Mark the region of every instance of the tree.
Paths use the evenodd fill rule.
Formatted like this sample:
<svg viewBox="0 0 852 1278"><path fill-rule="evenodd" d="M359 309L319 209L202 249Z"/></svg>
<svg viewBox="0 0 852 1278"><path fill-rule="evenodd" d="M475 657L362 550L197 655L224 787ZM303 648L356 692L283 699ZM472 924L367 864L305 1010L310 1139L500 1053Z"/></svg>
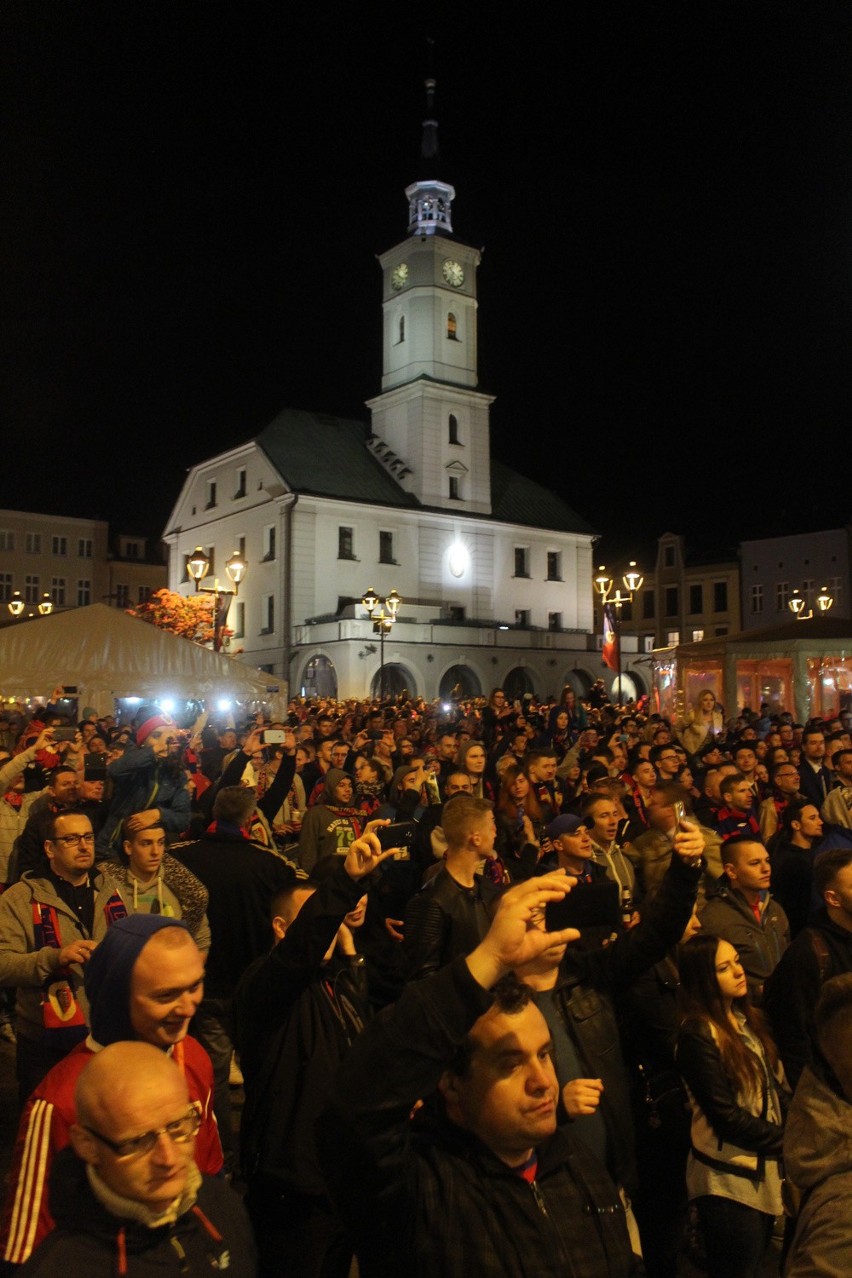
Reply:
<svg viewBox="0 0 852 1278"><path fill-rule="evenodd" d="M187 597L164 588L153 593L147 602L126 610L129 615L137 617L159 628L189 639L202 645L212 643L214 636L214 601L212 595L195 595ZM223 626L221 633L223 641L234 633L228 628Z"/></svg>

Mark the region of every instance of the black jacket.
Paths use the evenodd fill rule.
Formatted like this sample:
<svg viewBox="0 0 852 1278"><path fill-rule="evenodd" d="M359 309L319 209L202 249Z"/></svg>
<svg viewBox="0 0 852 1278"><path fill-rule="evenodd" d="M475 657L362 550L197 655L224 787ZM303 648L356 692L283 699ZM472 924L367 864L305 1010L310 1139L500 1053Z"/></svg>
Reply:
<svg viewBox="0 0 852 1278"><path fill-rule="evenodd" d="M763 1007L769 1018L790 1087L795 1089L805 1064L813 1064L815 1039L814 1012L823 981L852 970L852 933L830 921L824 909L818 912L814 926L805 928L786 950L766 987ZM825 960L820 956L824 948Z"/></svg>
<svg viewBox="0 0 852 1278"><path fill-rule="evenodd" d="M294 882L295 871L273 853L234 833L208 833L195 842L175 844L169 851L206 886L209 893L207 912L212 940L205 971L205 999L225 999L231 997L238 981L249 965L268 951L270 938L270 906L275 895Z"/></svg>
<svg viewBox="0 0 852 1278"><path fill-rule="evenodd" d="M366 1018L366 993L358 979L364 968L335 957L327 963L323 959L346 913L354 909L367 884L349 878L342 863L304 905L282 941L247 971L235 994L236 1039L245 1083L245 1100L240 1131L242 1167L246 1177L260 1176L285 1183L305 1193L323 1194L325 1189L315 1152L314 1124L325 1104L333 1075Z"/></svg>
<svg viewBox="0 0 852 1278"><path fill-rule="evenodd" d="M68 1148L58 1153L51 1176L50 1207L57 1224L19 1272L37 1278L69 1278L72 1274L91 1278L114 1278L119 1270L119 1234L123 1230L127 1278L164 1278L168 1275L213 1273L222 1268L233 1278L251 1278L255 1273L255 1250L251 1228L240 1199L223 1180L204 1176L196 1204L201 1214L191 1208L172 1225L152 1229L131 1221L124 1222L107 1212L90 1188L84 1163ZM186 1268L182 1268L179 1248L186 1254Z"/></svg>
<svg viewBox="0 0 852 1278"><path fill-rule="evenodd" d="M744 895L730 886L727 876L723 874L700 915L703 930L723 938L735 947L746 975L751 999L757 1006L761 1005L765 983L776 967L790 940L790 930L786 912L771 894L766 901L759 924Z"/></svg>
<svg viewBox="0 0 852 1278"><path fill-rule="evenodd" d="M607 1127L610 1172L619 1183L635 1190L635 1158L630 1084L623 1059L617 1014L612 999L621 995L651 966L662 959L681 937L692 911L702 870L686 866L679 856L674 856L657 893L645 908L641 923L607 947L584 951L568 946L554 993L556 1005L584 1068L583 1077L601 1078L605 1087L599 1104ZM560 1084L569 1081L560 1075Z"/></svg>
<svg viewBox="0 0 852 1278"><path fill-rule="evenodd" d="M712 1131L705 1148L698 1148L696 1138L697 1124L693 1119L693 1154L720 1171L757 1180L762 1177L766 1158L781 1158L784 1126L766 1119L771 1083L765 1084L762 1090L761 1114L754 1114L744 1106L722 1069L719 1049L705 1023L689 1022L681 1027L677 1048L677 1065L690 1092L707 1122L700 1127L706 1132L706 1123ZM783 1110L787 1097L776 1087ZM755 1157L749 1162L742 1157L742 1150Z"/></svg>
<svg viewBox="0 0 852 1278"><path fill-rule="evenodd" d="M501 1162L477 1138L439 1117L409 1122L413 1102L430 1095L473 1023L489 1008L492 997L473 980L461 957L430 978L409 984L397 1005L371 1023L349 1053L337 1077L329 1108L320 1121L319 1140L322 1162L338 1211L355 1239L362 1278L385 1278L403 1271L415 1278L471 1278L626 1278L634 1268L621 1203L605 1171L569 1129L560 1129L538 1148L538 1175L532 1185Z"/></svg>
<svg viewBox="0 0 852 1278"><path fill-rule="evenodd" d="M487 933L500 890L482 878L477 878L474 888L467 888L457 882L445 866L410 900L406 913L401 959L403 980L419 979L433 973L456 957L470 953Z"/></svg>

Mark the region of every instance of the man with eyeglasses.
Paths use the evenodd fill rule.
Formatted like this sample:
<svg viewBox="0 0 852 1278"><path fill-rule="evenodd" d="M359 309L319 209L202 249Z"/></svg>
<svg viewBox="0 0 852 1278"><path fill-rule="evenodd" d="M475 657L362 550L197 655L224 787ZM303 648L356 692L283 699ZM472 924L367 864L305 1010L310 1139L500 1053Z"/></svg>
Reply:
<svg viewBox="0 0 852 1278"><path fill-rule="evenodd" d="M197 1273L225 1270L235 1278L248 1278L255 1273L254 1246L249 1221L238 1197L223 1180L201 1174L192 1157L200 1121L180 1071L163 1053L146 1043L121 1042L105 1048L88 1062L75 1085L76 1120L70 1131L71 1147L58 1154L51 1183L50 1204L57 1226L33 1253L25 1272L40 1276L134 1272Z"/></svg>
<svg viewBox="0 0 852 1278"><path fill-rule="evenodd" d="M0 985L16 989L15 1024L17 1038L16 1071L22 1103L52 1067L86 1036L88 1006L82 984L82 969L113 918L127 914L113 878L94 871L95 839L90 819L80 812L54 814L49 824L44 845L48 865L43 876L29 871L0 897Z"/></svg>
<svg viewBox="0 0 852 1278"><path fill-rule="evenodd" d="M770 775L771 793L759 806L758 819L763 842L768 846L770 839L777 833L783 814L792 801L803 798L799 791L800 779L799 769L788 760L777 762L772 768Z"/></svg>

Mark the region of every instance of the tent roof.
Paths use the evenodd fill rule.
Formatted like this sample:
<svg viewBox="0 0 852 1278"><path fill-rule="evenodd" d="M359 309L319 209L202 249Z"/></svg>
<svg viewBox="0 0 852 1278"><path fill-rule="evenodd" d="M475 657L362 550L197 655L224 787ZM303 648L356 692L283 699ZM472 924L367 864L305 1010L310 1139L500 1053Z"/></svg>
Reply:
<svg viewBox="0 0 852 1278"><path fill-rule="evenodd" d="M157 697L170 694L201 699L214 695L239 699L262 699L272 679L233 658L219 654L104 604L99 603L24 622L14 623L0 630L0 693L6 696L48 695L58 685L77 685L82 699L91 701L97 697Z"/></svg>

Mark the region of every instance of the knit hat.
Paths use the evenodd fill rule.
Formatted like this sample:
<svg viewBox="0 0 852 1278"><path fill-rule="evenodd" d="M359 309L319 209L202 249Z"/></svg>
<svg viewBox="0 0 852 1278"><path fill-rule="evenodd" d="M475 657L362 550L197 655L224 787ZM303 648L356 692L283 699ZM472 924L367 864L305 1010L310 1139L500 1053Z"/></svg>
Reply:
<svg viewBox="0 0 852 1278"><path fill-rule="evenodd" d="M84 986L90 1005L90 1025L92 1036L101 1046L120 1041L137 1039L130 1017L130 992L131 974L141 950L154 934L166 927L180 927L189 932L181 920L161 915L135 914L116 921L96 947L84 969Z"/></svg>
<svg viewBox="0 0 852 1278"><path fill-rule="evenodd" d="M139 746L143 745L148 736L157 729L163 727L171 726L171 720L161 715L155 714L141 723L136 730L136 741Z"/></svg>

